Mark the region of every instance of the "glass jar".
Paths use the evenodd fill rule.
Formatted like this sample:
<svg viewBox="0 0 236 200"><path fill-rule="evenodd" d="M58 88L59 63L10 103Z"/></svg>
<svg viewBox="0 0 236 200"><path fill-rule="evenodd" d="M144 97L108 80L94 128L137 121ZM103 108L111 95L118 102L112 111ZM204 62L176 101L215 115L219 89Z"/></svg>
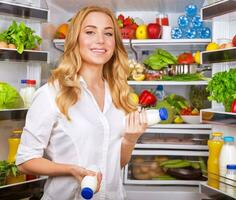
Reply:
<svg viewBox="0 0 236 200"><path fill-rule="evenodd" d="M159 13L158 15L157 13L156 22L156 23L162 26L169 26L169 22L168 15L164 13Z"/></svg>
<svg viewBox="0 0 236 200"><path fill-rule="evenodd" d="M19 145L22 132L22 130L13 130L11 135L8 140L9 149L7 161L10 163L16 162L15 161L15 159L17 151Z"/></svg>

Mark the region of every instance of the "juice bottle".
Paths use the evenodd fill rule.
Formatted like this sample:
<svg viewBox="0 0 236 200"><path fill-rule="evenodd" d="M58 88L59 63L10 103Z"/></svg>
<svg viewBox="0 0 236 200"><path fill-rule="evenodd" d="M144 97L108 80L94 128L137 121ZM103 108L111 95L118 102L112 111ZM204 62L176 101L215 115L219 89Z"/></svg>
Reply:
<svg viewBox="0 0 236 200"><path fill-rule="evenodd" d="M209 139L208 141L209 155L207 164L208 178L208 185L217 189L219 189L219 158L220 152L224 142L223 141L222 136L223 134L219 132L216 132L212 133L210 141Z"/></svg>
<svg viewBox="0 0 236 200"><path fill-rule="evenodd" d="M21 136L22 130L13 130L12 133L13 134L9 137L8 142L9 148L8 157L7 161L10 163L16 162L15 161L15 159L18 147L20 142L20 138Z"/></svg>

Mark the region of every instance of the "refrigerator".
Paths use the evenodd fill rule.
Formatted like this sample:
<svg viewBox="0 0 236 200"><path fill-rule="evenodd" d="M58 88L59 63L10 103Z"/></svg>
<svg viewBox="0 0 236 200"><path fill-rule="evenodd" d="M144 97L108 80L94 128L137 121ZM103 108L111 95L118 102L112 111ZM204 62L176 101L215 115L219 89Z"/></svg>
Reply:
<svg viewBox="0 0 236 200"><path fill-rule="evenodd" d="M90 0L1 0L0 5L1 24L0 31L4 30L14 21L23 22L43 38L39 50L25 50L20 54L11 49L0 49L0 82L7 82L20 91L22 79L35 79L37 88L46 83L51 69L56 67L64 48L64 39L55 39L55 34L59 25L66 22L82 7L90 5L104 6L113 10L117 17L121 14L127 17L142 19L145 24L154 23L158 14L163 13L168 14L169 24L172 28L178 27L178 20L180 16L184 15L186 6L191 5L196 5L198 9L198 14L211 32L211 38L157 39L122 39L130 59L134 59L141 62L157 48L165 49L176 56L184 52L192 52L201 51L201 62L204 67L212 69L206 73L210 77L221 71L226 71L236 66L236 47L208 52L205 51L206 45L211 42L216 42L220 39L231 38L236 34L236 1L232 0L211 1L207 0L151 0L147 1L139 0L102 0L97 2ZM163 200L172 199L179 200L218 199L236 199L236 197L224 191L207 186L206 177L186 180L181 179L155 178L160 175L156 162L162 159L179 159L197 162L202 161L207 165L208 151L207 142L212 132L221 132L225 135L235 136L236 126L236 114L224 111L222 104L214 102L209 105L209 108L201 110L200 115L201 123L193 124L184 123L158 124L148 128L144 134L139 140L134 149L131 160L123 169L123 182L127 195L127 200L151 200L158 199ZM6 160L9 148L8 139L13 129L22 128L27 111L26 107L18 109L8 109L0 110L0 160ZM166 94L175 93L185 97L188 101L191 86L206 87L209 82L205 80L197 81L139 81L129 80L128 82L138 94L145 89L156 89L157 85L162 85ZM46 177L41 177L36 179L14 184L0 186L0 199L21 199L33 196L37 199L43 191L43 187ZM210 113L215 116L210 119L203 118L204 113ZM221 59L224 54L228 55L227 60ZM156 172L151 175L152 169Z"/></svg>

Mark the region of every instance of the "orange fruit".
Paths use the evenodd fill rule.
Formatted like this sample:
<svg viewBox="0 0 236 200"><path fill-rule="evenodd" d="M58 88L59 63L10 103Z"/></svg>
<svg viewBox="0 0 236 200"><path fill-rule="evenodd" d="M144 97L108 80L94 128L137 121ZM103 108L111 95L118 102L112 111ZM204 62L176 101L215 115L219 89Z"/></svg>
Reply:
<svg viewBox="0 0 236 200"><path fill-rule="evenodd" d="M67 36L68 29L69 25L66 23L64 23L60 25L57 29L56 34L56 38L63 39Z"/></svg>

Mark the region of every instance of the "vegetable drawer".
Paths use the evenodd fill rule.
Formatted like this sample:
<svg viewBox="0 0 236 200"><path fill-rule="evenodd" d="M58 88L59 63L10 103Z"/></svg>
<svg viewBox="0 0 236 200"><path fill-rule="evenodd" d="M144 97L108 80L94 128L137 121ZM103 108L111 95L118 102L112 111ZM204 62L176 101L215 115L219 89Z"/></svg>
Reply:
<svg viewBox="0 0 236 200"><path fill-rule="evenodd" d="M125 167L124 174L124 182L125 184L164 185L198 185L202 181L207 181L203 174L206 169L206 167L208 152L194 151L176 151L150 150L134 150L130 163Z"/></svg>

